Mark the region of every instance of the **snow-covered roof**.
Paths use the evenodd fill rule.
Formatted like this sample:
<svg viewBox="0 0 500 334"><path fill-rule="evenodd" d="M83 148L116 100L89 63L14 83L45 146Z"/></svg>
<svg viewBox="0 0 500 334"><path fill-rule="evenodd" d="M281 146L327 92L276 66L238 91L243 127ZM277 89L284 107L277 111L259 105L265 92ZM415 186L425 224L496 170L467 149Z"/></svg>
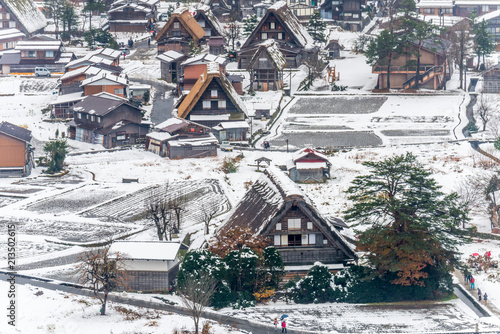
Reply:
<svg viewBox="0 0 500 334"><path fill-rule="evenodd" d="M174 136L167 132L152 132L150 133L149 133L145 136L149 137L154 140L161 141L159 142L173 138Z"/></svg>
<svg viewBox="0 0 500 334"><path fill-rule="evenodd" d="M7 39L9 39L19 37L25 37L26 35L17 29L13 28L9 28L11 29L0 29L0 40Z"/></svg>
<svg viewBox="0 0 500 334"><path fill-rule="evenodd" d="M30 35L46 27L47 21L45 17L40 10L35 4L32 0L3 0L3 3L8 9L17 19L19 23L22 27L23 32Z"/></svg>
<svg viewBox="0 0 500 334"><path fill-rule="evenodd" d="M224 66L228 63L228 59L225 58L220 56L212 55L214 54L204 53L206 54L201 54L187 59L183 62L180 64L183 66L190 65L194 65L205 64L209 62L215 62L219 64Z"/></svg>
<svg viewBox="0 0 500 334"><path fill-rule="evenodd" d="M181 6L174 11L165 25L161 29L158 33L156 37L157 41L161 40L169 29L173 22L179 22L183 26L193 39L199 40L205 36L205 31L197 22L189 11L189 9Z"/></svg>
<svg viewBox="0 0 500 334"><path fill-rule="evenodd" d="M169 50L169 51L162 53L164 54L158 55L157 54L156 59L158 59L161 61L168 62L172 62L183 58L186 57L185 55L181 53L174 50Z"/></svg>
<svg viewBox="0 0 500 334"><path fill-rule="evenodd" d="M110 247L109 251L112 253L119 253L122 258L130 260L144 260L167 261L175 260L181 245L179 242L149 241L114 241Z"/></svg>
<svg viewBox="0 0 500 334"><path fill-rule="evenodd" d="M182 119L175 117L168 119L165 121L155 126L155 128L160 129L161 129L174 125L182 124L186 124L187 122L187 120Z"/></svg>
<svg viewBox="0 0 500 334"><path fill-rule="evenodd" d="M152 11L152 9L150 7L139 4L128 3L120 6L115 7L109 10L108 13L110 13L124 11L125 8L133 8L135 12L140 12L151 13Z"/></svg>
<svg viewBox="0 0 500 334"><path fill-rule="evenodd" d="M244 128L248 129L250 127L247 122L243 121L235 121L233 122L221 122L216 126L212 128L219 131L221 130L234 129L239 129Z"/></svg>
<svg viewBox="0 0 500 334"><path fill-rule="evenodd" d="M417 2L416 3L416 7L419 8L453 8L453 1L451 0L421 0Z"/></svg>
<svg viewBox="0 0 500 334"><path fill-rule="evenodd" d="M299 46L305 49L311 49L315 48L314 41L304 26L300 22L287 5L286 1L278 1L270 7L267 10L265 14L261 19L256 27L248 37L242 47L243 48L249 46L252 41L254 41L255 34L259 31L261 27L267 20L270 14L273 13L278 19L285 29Z"/></svg>
<svg viewBox="0 0 500 334"><path fill-rule="evenodd" d="M278 43L273 39L269 39L261 43L257 44L258 48L254 54L252 58L249 63L249 68L253 68L253 66L260 56L260 52L265 52L268 56L271 62L277 70L283 70L286 66L286 59L282 52L279 50Z"/></svg>
<svg viewBox="0 0 500 334"><path fill-rule="evenodd" d="M312 148L304 148L295 153L294 154L292 158L292 159L294 162L308 155L308 154L312 154L317 156L325 160L326 161L328 161L328 157L324 154Z"/></svg>
<svg viewBox="0 0 500 334"><path fill-rule="evenodd" d="M128 84L128 80L124 78L113 75L108 75L105 73L100 73L100 74L93 76L82 81L81 87L82 86L91 85L96 83L97 82L102 80L110 83L110 84L114 83L118 83L123 85L127 85Z"/></svg>
<svg viewBox="0 0 500 334"><path fill-rule="evenodd" d="M172 140L168 142L168 145L171 146L179 147L184 146L207 146L214 145L218 144L218 141L215 136L211 133L207 135L202 137L195 137L176 140Z"/></svg>
<svg viewBox="0 0 500 334"><path fill-rule="evenodd" d="M121 51L109 48L101 48L103 49L98 49L94 51L93 51L86 55L88 57L95 56L99 56L103 58L114 59L112 60L118 59L121 55L122 54Z"/></svg>
<svg viewBox="0 0 500 334"><path fill-rule="evenodd" d="M72 61L65 66L69 68L73 67L82 66L86 64L94 64L92 65L102 64L110 66L114 63L112 59L104 58L98 55L87 55L83 57Z"/></svg>
<svg viewBox="0 0 500 334"><path fill-rule="evenodd" d="M196 9L197 11L195 15L196 19L198 15L200 15L204 16L211 26L217 31L218 35L223 36L224 36L224 31L225 31L216 16L211 11L209 6L201 3L199 3Z"/></svg>
<svg viewBox="0 0 500 334"><path fill-rule="evenodd" d="M60 80L63 81L76 76L83 74L85 74L87 78L91 76L94 76L100 74L112 75L114 74L110 71L99 68L89 65L82 67L75 69L76 70L66 72L63 76L60 77Z"/></svg>
<svg viewBox="0 0 500 334"><path fill-rule="evenodd" d="M54 105L70 102L79 101L85 98L85 97L83 94L83 92L78 92L74 93L61 95L58 95L56 99L49 104Z"/></svg>
<svg viewBox="0 0 500 334"><path fill-rule="evenodd" d="M327 166L326 162L297 162L295 165L298 170L316 169L321 168L327 168Z"/></svg>
<svg viewBox="0 0 500 334"><path fill-rule="evenodd" d="M483 21L488 21L492 19L496 18L500 16L500 9L491 12L478 17L477 17L476 21L479 22ZM500 1L499 4L500 6Z"/></svg>
<svg viewBox="0 0 500 334"><path fill-rule="evenodd" d="M58 50L63 46L61 41L34 41L27 40L23 41L18 41L16 46L16 50L54 50L54 51Z"/></svg>

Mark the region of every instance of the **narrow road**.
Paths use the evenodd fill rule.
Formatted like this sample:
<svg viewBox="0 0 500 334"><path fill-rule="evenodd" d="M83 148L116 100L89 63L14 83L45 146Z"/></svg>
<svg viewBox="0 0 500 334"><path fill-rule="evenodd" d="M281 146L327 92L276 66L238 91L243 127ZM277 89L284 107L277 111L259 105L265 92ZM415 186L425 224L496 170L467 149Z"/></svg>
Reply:
<svg viewBox="0 0 500 334"><path fill-rule="evenodd" d="M259 334L270 334L275 333L271 324L265 325L248 321L248 320L225 316L214 312L205 312L202 313L202 317L208 319L232 326L248 333ZM109 295L109 300L113 302L134 306L170 312L185 316L192 317L187 309L174 305L163 303L161 301L155 302L140 300L113 295ZM16 279L16 284L27 284L50 290L64 292L84 296L93 296L92 292L86 289L82 289L75 286L64 285L64 283L55 283L51 280L43 280L27 277L18 277ZM289 329L287 333L294 334L307 334L318 333L297 329ZM6 281L10 274L0 270L0 280Z"/></svg>

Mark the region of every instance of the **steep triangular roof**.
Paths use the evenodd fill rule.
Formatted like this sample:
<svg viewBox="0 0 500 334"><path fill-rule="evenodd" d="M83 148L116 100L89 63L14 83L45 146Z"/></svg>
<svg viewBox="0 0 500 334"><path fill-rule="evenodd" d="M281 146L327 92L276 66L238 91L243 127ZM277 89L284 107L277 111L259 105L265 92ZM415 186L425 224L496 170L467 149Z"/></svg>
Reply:
<svg viewBox="0 0 500 334"><path fill-rule="evenodd" d="M167 22L157 35L156 39L158 42L168 29L175 21L179 21L182 25L194 39L198 40L204 37L205 33L204 29L197 22L186 7L181 7L173 12Z"/></svg>
<svg viewBox="0 0 500 334"><path fill-rule="evenodd" d="M244 226L250 228L257 235L267 235L270 231L291 208L295 204L315 225L322 232L324 236L343 250L347 256L356 259L357 257L352 247L337 230L333 224L316 209L310 200L291 179L280 170L272 166L265 170L263 175L254 183L236 207L232 214L220 230L227 230L233 227Z"/></svg>
<svg viewBox="0 0 500 334"><path fill-rule="evenodd" d="M204 5L200 3L197 7L196 11L195 18L198 18L198 16L202 16L206 21L208 21L211 26L216 30L218 35L224 37L224 30L219 20L215 17L210 9L210 7L206 5Z"/></svg>
<svg viewBox="0 0 500 334"><path fill-rule="evenodd" d="M283 70L286 66L286 60L284 56L280 50L279 51L278 45L276 41L272 39L263 42L257 45L258 47L252 58L249 63L249 68L253 68L253 64L258 60L260 52L265 52L277 70Z"/></svg>
<svg viewBox="0 0 500 334"><path fill-rule="evenodd" d="M220 72L219 64L215 62L210 62L203 73L178 108L178 118L186 118L203 94L213 79L220 81L219 82L221 87L238 110L246 115L246 109L244 104L231 84L224 74Z"/></svg>
<svg viewBox="0 0 500 334"><path fill-rule="evenodd" d="M268 8L265 14L252 32L248 37L242 47L242 49L249 46L251 42L264 23L266 22L271 14L275 15L281 24L299 46L308 49L314 47L314 41L303 25L299 21L287 5L285 1L280 1Z"/></svg>
<svg viewBox="0 0 500 334"><path fill-rule="evenodd" d="M7 7L11 14L15 16L21 26L21 30L25 33L29 35L41 30L46 27L47 21L45 17L40 10L35 4L32 0L0 0L0 4L3 3Z"/></svg>

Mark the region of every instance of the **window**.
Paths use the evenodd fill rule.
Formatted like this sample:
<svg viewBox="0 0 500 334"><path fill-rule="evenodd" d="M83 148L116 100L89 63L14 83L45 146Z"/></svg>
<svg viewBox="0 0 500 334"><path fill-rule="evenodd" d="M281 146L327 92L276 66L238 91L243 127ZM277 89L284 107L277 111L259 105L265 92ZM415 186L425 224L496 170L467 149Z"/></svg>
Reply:
<svg viewBox="0 0 500 334"><path fill-rule="evenodd" d="M423 14L434 14L434 9L432 8L424 8L423 10Z"/></svg>
<svg viewBox="0 0 500 334"><path fill-rule="evenodd" d="M301 219L299 218L297 219L288 219L288 230L295 229L300 229L301 227Z"/></svg>
<svg viewBox="0 0 500 334"><path fill-rule="evenodd" d="M487 5L482 5L482 11L484 12L488 12L489 10L489 6Z"/></svg>
<svg viewBox="0 0 500 334"><path fill-rule="evenodd" d="M214 98L218 97L218 91L216 90L211 90L211 97Z"/></svg>
<svg viewBox="0 0 500 334"><path fill-rule="evenodd" d="M287 246L288 244L288 235L281 235L281 245L283 246Z"/></svg>
<svg viewBox="0 0 500 334"><path fill-rule="evenodd" d="M77 115L78 119L82 119L82 114L81 113L77 113Z"/></svg>
<svg viewBox="0 0 500 334"><path fill-rule="evenodd" d="M179 31L173 31L172 34L173 37L180 37L181 36L181 32Z"/></svg>
<svg viewBox="0 0 500 334"><path fill-rule="evenodd" d="M281 245L281 236L279 235L274 235L274 245L277 246Z"/></svg>
<svg viewBox="0 0 500 334"><path fill-rule="evenodd" d="M202 27L205 27L205 21L203 20L199 21L198 20L198 24Z"/></svg>
<svg viewBox="0 0 500 334"><path fill-rule="evenodd" d="M307 222L307 228L308 230L312 230L313 228L313 223L311 222Z"/></svg>
<svg viewBox="0 0 500 334"><path fill-rule="evenodd" d="M353 18L359 18L359 14L353 14Z"/></svg>
<svg viewBox="0 0 500 334"><path fill-rule="evenodd" d="M91 115L91 121L94 122L95 120L95 116L93 115Z"/></svg>
<svg viewBox="0 0 500 334"><path fill-rule="evenodd" d="M327 245L328 243L327 239L323 239L323 245Z"/></svg>
<svg viewBox="0 0 500 334"><path fill-rule="evenodd" d="M10 19L10 13L4 13L4 19Z"/></svg>
<svg viewBox="0 0 500 334"><path fill-rule="evenodd" d="M31 58L36 58L37 56L37 55L36 51L28 51L28 57Z"/></svg>
<svg viewBox="0 0 500 334"><path fill-rule="evenodd" d="M304 245L308 245L308 234L303 234L302 237L301 244Z"/></svg>
<svg viewBox="0 0 500 334"><path fill-rule="evenodd" d="M124 91L123 88L117 88L119 89L114 89L114 94L119 95L123 95Z"/></svg>
<svg viewBox="0 0 500 334"><path fill-rule="evenodd" d="M301 237L303 237L299 234L295 235L288 235L288 245L291 246L301 246Z"/></svg>
<svg viewBox="0 0 500 334"><path fill-rule="evenodd" d="M45 51L45 58L53 58L54 56L54 51Z"/></svg>
<svg viewBox="0 0 500 334"><path fill-rule="evenodd" d="M495 33L500 33L500 27L495 27Z"/></svg>
<svg viewBox="0 0 500 334"><path fill-rule="evenodd" d="M314 234L309 234L309 244L311 245L315 245L316 243L316 235Z"/></svg>
<svg viewBox="0 0 500 334"><path fill-rule="evenodd" d="M16 22L14 21L9 21L9 28L16 28Z"/></svg>
<svg viewBox="0 0 500 334"><path fill-rule="evenodd" d="M180 23L178 22L174 22L173 24L173 28L176 29L180 29Z"/></svg>
<svg viewBox="0 0 500 334"><path fill-rule="evenodd" d="M203 101L203 109L210 109L211 107L211 101Z"/></svg>
<svg viewBox="0 0 500 334"><path fill-rule="evenodd" d="M282 224L281 223L277 223L275 228L277 229L275 230L281 230L282 228Z"/></svg>
<svg viewBox="0 0 500 334"><path fill-rule="evenodd" d="M276 23L274 22L269 22L269 29L272 30L276 29Z"/></svg>
<svg viewBox="0 0 500 334"><path fill-rule="evenodd" d="M278 33L277 38L278 36L278 40L284 40L284 33Z"/></svg>
<svg viewBox="0 0 500 334"><path fill-rule="evenodd" d="M97 117L97 122L100 123L101 123L101 117Z"/></svg>
<svg viewBox="0 0 500 334"><path fill-rule="evenodd" d="M226 101L224 100L220 101L218 101L218 109L226 109Z"/></svg>
<svg viewBox="0 0 500 334"><path fill-rule="evenodd" d="M262 33L261 34L261 38L262 40L266 40L268 38L268 34L264 32Z"/></svg>
<svg viewBox="0 0 500 334"><path fill-rule="evenodd" d="M447 14L453 14L453 8L447 8L443 9L444 13Z"/></svg>

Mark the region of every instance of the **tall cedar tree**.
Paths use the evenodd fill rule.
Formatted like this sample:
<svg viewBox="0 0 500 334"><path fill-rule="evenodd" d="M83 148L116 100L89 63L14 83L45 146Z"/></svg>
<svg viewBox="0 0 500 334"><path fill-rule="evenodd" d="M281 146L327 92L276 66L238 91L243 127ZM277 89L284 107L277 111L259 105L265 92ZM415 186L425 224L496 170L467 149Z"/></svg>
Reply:
<svg viewBox="0 0 500 334"><path fill-rule="evenodd" d="M92 18L93 12L96 12L100 13L106 10L106 6L104 2L96 0L87 0L83 8L83 11L89 13L89 31L92 32L95 30L92 27Z"/></svg>
<svg viewBox="0 0 500 334"><path fill-rule="evenodd" d="M367 252L367 256L382 278L386 278L393 284L405 286L425 286L426 279L431 279L428 272L439 272L441 277L432 276L433 279L439 280L450 275L449 273L458 262L456 246L464 241L455 236L456 229L468 215L467 209L458 203L456 194L445 196L439 191L440 187L432 177L430 172L423 168L411 153L393 157L380 162L368 162L362 163L371 170L368 175L356 177L347 192L354 205L345 212L345 220L352 222L356 222L355 226L365 226L364 230L359 233L357 246L359 251Z"/></svg>
<svg viewBox="0 0 500 334"><path fill-rule="evenodd" d="M243 20L243 36L246 37L250 35L253 31L259 22L259 20L255 14Z"/></svg>
<svg viewBox="0 0 500 334"><path fill-rule="evenodd" d="M416 65L414 59L410 60L407 65L411 67L416 66L415 85L415 89L419 89L420 75L420 65L423 45L425 41L430 42L436 49L437 47L442 48L441 41L437 32L439 31L439 27L425 21L420 20L416 11L416 3L412 0L405 0L403 3L403 7L402 30L405 32L401 35L403 44L408 45L408 43L412 43L416 45L416 49L410 53L410 58L416 58Z"/></svg>
<svg viewBox="0 0 500 334"><path fill-rule="evenodd" d="M49 167L47 171L49 173L56 173L62 170L64 166L64 161L66 156L68 152L68 145L66 140L53 140L55 141L47 142L44 146L44 150L47 154L49 159Z"/></svg>
<svg viewBox="0 0 500 334"><path fill-rule="evenodd" d="M314 11L313 15L311 15L308 23L306 28L309 33L314 40L317 41L322 42L326 42L325 29L326 31L326 24L321 16L320 12L318 11Z"/></svg>
<svg viewBox="0 0 500 334"><path fill-rule="evenodd" d="M487 22L483 19L482 21L475 23L473 27L474 39L474 50L478 57L478 68L479 66L482 55L483 58L483 64L485 55L489 55L495 48L492 37L488 30L488 26Z"/></svg>
<svg viewBox="0 0 500 334"><path fill-rule="evenodd" d="M367 63L372 66L378 66L383 68L385 67L387 71L387 88L390 89L390 81L391 65L393 60L401 57L402 47L399 36L390 32L389 30L383 30L376 38L372 39L368 45L365 55L367 59Z"/></svg>

